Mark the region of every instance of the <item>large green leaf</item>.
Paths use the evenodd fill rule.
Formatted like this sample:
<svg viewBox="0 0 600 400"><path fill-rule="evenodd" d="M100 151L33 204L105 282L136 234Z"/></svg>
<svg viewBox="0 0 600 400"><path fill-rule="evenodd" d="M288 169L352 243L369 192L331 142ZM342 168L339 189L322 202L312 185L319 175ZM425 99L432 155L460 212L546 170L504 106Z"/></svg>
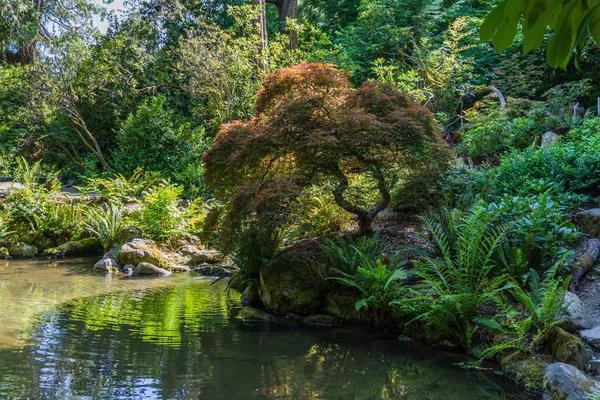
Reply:
<svg viewBox="0 0 600 400"><path fill-rule="evenodd" d="M548 61L551 66L565 69L571 57L579 29L579 27L584 15L582 4L580 0L569 0L563 8L559 16L555 32L548 45L547 52Z"/></svg>

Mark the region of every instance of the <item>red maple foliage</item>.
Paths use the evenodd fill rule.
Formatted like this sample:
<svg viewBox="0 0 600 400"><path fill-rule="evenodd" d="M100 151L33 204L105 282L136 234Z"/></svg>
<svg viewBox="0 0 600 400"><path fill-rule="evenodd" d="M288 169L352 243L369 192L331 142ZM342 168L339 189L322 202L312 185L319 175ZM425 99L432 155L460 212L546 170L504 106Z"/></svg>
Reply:
<svg viewBox="0 0 600 400"><path fill-rule="evenodd" d="M442 142L438 127L430 110L414 102L409 94L398 91L393 85L374 81L365 82L359 89L353 89L348 79L331 65L316 63L304 63L293 67L279 70L267 77L258 95L254 116L247 122L237 121L223 126L217 136L213 147L204 154L206 184L215 191L216 197L226 203L223 224L227 235L240 230L251 220L267 232L281 228L292 217L293 203L302 192L311 186L334 181L332 193L336 203L345 210L356 215L362 235L370 233L373 218L389 205L392 177L418 170L422 171L447 163L449 155ZM350 174L366 174L377 182L380 201L368 207L358 205L346 196Z"/></svg>

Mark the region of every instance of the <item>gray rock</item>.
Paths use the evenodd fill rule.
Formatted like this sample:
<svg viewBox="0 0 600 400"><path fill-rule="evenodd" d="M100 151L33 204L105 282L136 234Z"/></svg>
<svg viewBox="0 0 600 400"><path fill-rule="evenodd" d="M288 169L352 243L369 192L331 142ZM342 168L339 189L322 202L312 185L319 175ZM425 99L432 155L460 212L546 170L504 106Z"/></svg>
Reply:
<svg viewBox="0 0 600 400"><path fill-rule="evenodd" d="M542 136L542 147L545 147L552 144L556 143L560 141L560 136L553 132L551 131L547 131L549 132L545 132Z"/></svg>
<svg viewBox="0 0 600 400"><path fill-rule="evenodd" d="M136 238L125 244L119 249L117 256L117 261L122 265L130 264L137 265L142 262L149 263L166 270L170 270L172 267L171 263L168 258L156 245L154 241L147 239L142 239Z"/></svg>
<svg viewBox="0 0 600 400"><path fill-rule="evenodd" d="M238 318L242 319L245 322L272 322L272 316L265 312L248 306L247 307L242 308L238 314Z"/></svg>
<svg viewBox="0 0 600 400"><path fill-rule="evenodd" d="M171 275L171 272L164 269L158 267L153 264L145 262L140 262L136 267L134 271L134 275L154 275L167 276Z"/></svg>
<svg viewBox="0 0 600 400"><path fill-rule="evenodd" d="M131 264L128 264L123 267L123 272L129 275L132 275L134 273L135 267L135 266Z"/></svg>
<svg viewBox="0 0 600 400"><path fill-rule="evenodd" d="M114 272L118 272L120 268L119 264L117 263L116 256L116 250L111 250L105 254L101 260L94 264L93 269L95 271L107 273Z"/></svg>
<svg viewBox="0 0 600 400"><path fill-rule="evenodd" d="M21 259L32 258L38 254L38 250L35 246L19 242L12 244L10 248L9 247L9 252L12 257Z"/></svg>
<svg viewBox="0 0 600 400"><path fill-rule="evenodd" d="M201 252L202 251L195 246L193 245L184 245L179 249L179 253L180 253L185 256L191 256L193 255Z"/></svg>
<svg viewBox="0 0 600 400"><path fill-rule="evenodd" d="M193 267L193 271L202 276L209 277L219 277L217 278L227 277L238 271L238 268L232 266L224 265L209 264L205 264L194 268Z"/></svg>
<svg viewBox="0 0 600 400"><path fill-rule="evenodd" d="M596 237L600 237L600 208L595 208L580 212L575 217L578 228L584 233Z"/></svg>
<svg viewBox="0 0 600 400"><path fill-rule="evenodd" d="M550 365L545 369L544 382L544 400L584 400L588 399L590 394L600 389L600 384L589 378L575 367L571 365L563 363L555 363Z"/></svg>
<svg viewBox="0 0 600 400"><path fill-rule="evenodd" d="M195 263L202 263L215 264L225 260L225 256L221 253L217 251L213 250L199 250L197 253L191 254L192 261Z"/></svg>
<svg viewBox="0 0 600 400"><path fill-rule="evenodd" d="M579 334L583 341L587 343L591 346L599 350L600 350L600 326L593 327L595 328L580 331Z"/></svg>
<svg viewBox="0 0 600 400"><path fill-rule="evenodd" d="M562 320L559 325L563 329L568 332L576 332L580 330L589 329L593 328L593 322L589 313L582 302L577 295L571 292L566 292L563 307L561 311L557 316L557 320Z"/></svg>

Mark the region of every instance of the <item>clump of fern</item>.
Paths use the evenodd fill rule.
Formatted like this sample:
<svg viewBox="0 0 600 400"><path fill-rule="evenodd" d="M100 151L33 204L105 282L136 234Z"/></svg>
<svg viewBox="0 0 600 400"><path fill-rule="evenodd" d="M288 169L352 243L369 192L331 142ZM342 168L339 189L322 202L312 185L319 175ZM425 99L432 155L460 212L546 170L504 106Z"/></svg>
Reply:
<svg viewBox="0 0 600 400"><path fill-rule="evenodd" d="M370 311L371 318L377 323L383 322L390 315L389 303L398 296L401 287L400 283L407 279L408 275L403 267L405 262L398 253L391 257L388 262L384 262L384 252L378 231L373 237L362 237L358 240L338 238L334 241L328 239L322 247L329 260L334 267L333 271L335 275L328 279L337 281L360 292L361 298L355 302L355 308L358 312L363 309Z"/></svg>
<svg viewBox="0 0 600 400"><path fill-rule="evenodd" d="M98 209L92 209L87 212L85 226L88 231L96 237L103 246L105 251L109 251L114 248L118 248L123 242L127 234L128 225L124 217L122 207L112 204Z"/></svg>
<svg viewBox="0 0 600 400"><path fill-rule="evenodd" d="M502 249L509 227L505 225L493 226L491 219L483 210L476 208L469 212L458 210L448 210L447 218L442 221L437 221L430 218L422 218L431 245L435 250L433 254L427 255L414 262L416 274L422 281L414 289L412 298L393 301L391 305L403 312L417 314L416 320L423 320L434 327L442 335L455 338L466 348L470 347L472 338L478 327L475 320L483 307L497 304L500 295L514 286L509 280L500 261L499 253Z"/></svg>
<svg viewBox="0 0 600 400"><path fill-rule="evenodd" d="M350 274L354 272L365 258L373 260L380 259L383 255L383 247L381 242L380 231L376 231L372 236L363 236L357 239L350 236L346 237L336 237L334 240L326 239L321 247L322 248L331 268L334 270Z"/></svg>

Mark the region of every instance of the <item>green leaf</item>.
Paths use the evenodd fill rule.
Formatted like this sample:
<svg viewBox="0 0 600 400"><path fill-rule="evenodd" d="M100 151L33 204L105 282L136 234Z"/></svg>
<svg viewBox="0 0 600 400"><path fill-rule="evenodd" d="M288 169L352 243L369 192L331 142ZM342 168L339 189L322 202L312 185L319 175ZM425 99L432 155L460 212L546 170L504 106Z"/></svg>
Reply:
<svg viewBox="0 0 600 400"><path fill-rule="evenodd" d="M552 24L553 19L562 5L561 2L554 1L549 6L545 7L545 1L541 1L535 4L538 7L531 7L525 11L523 27L524 40L523 51L526 54L541 44L547 31L548 26Z"/></svg>
<svg viewBox="0 0 600 400"><path fill-rule="evenodd" d="M570 0L563 9L558 18L557 26L554 34L548 45L547 52L547 57L550 64L553 68L560 67L565 69L569 62L579 29L579 26L583 17L583 10L580 0Z"/></svg>
<svg viewBox="0 0 600 400"><path fill-rule="evenodd" d="M488 15L482 24L480 28L480 34L481 40L486 41L492 40L497 29L501 22L504 17L504 13L505 3L503 2L494 8Z"/></svg>
<svg viewBox="0 0 600 400"><path fill-rule="evenodd" d="M593 38L596 42L596 43L600 44L600 5L598 5L591 10L590 11L590 15L591 15L589 23L589 27L590 33Z"/></svg>

